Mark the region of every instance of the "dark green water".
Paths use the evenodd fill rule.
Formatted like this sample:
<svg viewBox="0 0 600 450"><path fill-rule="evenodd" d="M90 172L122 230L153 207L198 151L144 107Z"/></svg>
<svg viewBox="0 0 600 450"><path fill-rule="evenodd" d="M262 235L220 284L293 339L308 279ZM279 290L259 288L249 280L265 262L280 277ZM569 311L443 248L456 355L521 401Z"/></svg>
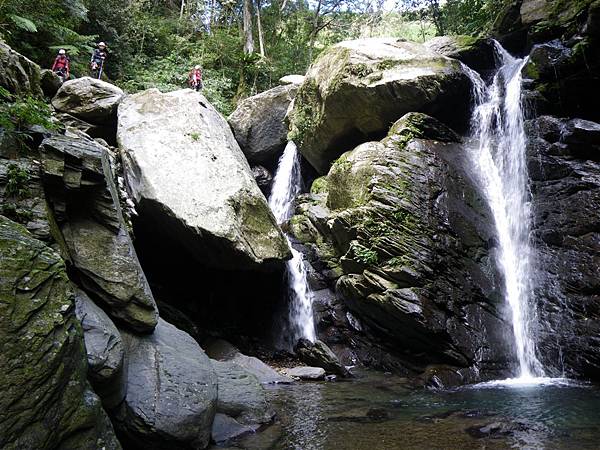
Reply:
<svg viewBox="0 0 600 450"><path fill-rule="evenodd" d="M259 449L337 450L341 449L364 450L399 449L500 449L510 448L531 449L600 449L600 390L596 387L581 385L524 387L464 388L448 391L409 390L403 380L395 377L368 373L361 378L346 382L305 383L269 388L269 395L278 412L276 422L259 433L245 437L230 446L234 448Z"/></svg>

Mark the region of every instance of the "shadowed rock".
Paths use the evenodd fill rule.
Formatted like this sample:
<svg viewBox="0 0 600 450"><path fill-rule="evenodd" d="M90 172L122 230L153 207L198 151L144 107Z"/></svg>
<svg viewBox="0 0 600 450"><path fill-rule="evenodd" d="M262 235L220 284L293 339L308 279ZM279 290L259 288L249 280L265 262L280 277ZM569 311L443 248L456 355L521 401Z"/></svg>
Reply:
<svg viewBox="0 0 600 450"><path fill-rule="evenodd" d="M150 332L156 324L158 313L150 288L138 260L123 219L114 183L107 150L92 140L57 135L43 141L41 148L43 177L47 198L51 206L56 224L57 241L62 244L62 250L75 270L83 288L101 301L107 306L112 317L125 322L136 331Z"/></svg>
<svg viewBox="0 0 600 450"><path fill-rule="evenodd" d="M0 384L3 390L0 399L0 447L9 450L34 449L121 449L111 425L101 406L99 398L92 392L86 379L86 357L82 332L74 313L73 295L63 262L56 252L34 238L20 225L0 216L0 347Z"/></svg>

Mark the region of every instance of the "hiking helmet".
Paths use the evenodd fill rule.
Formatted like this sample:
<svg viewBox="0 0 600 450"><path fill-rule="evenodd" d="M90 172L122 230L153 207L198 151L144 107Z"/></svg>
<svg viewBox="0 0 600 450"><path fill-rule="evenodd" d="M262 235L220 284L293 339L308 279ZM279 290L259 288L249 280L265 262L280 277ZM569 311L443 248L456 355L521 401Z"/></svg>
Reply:
<svg viewBox="0 0 600 450"><path fill-rule="evenodd" d="M65 55L66 53L67 52L63 49L60 49L58 53L60 55Z"/></svg>
<svg viewBox="0 0 600 450"><path fill-rule="evenodd" d="M199 65L197 65L193 68L196 69L201 69L201 66Z"/></svg>
<svg viewBox="0 0 600 450"><path fill-rule="evenodd" d="M106 44L104 42L100 42L98 45L98 47L106 47Z"/></svg>

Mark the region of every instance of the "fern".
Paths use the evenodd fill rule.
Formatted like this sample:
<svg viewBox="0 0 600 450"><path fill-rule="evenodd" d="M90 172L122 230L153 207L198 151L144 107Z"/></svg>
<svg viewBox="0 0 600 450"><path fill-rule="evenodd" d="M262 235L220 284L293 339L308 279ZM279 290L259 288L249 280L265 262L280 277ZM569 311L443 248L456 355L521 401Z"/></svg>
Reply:
<svg viewBox="0 0 600 450"><path fill-rule="evenodd" d="M16 15L10 15L9 17L16 27L27 32L34 33L38 31L35 23L29 19Z"/></svg>

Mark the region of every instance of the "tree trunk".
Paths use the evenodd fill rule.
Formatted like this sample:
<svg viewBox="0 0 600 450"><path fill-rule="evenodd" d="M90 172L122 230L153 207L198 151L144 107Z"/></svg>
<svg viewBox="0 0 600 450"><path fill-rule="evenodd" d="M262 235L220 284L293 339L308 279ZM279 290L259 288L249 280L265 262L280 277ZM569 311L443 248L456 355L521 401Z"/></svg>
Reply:
<svg viewBox="0 0 600 450"><path fill-rule="evenodd" d="M254 44L252 32L252 0L244 0L243 7L243 22L244 44L244 54L252 54L254 51Z"/></svg>
<svg viewBox="0 0 600 450"><path fill-rule="evenodd" d="M261 57L265 58L265 49L263 31L262 27L261 14L261 5L260 0L256 0L256 10L257 24L259 41L260 53Z"/></svg>
<svg viewBox="0 0 600 450"><path fill-rule="evenodd" d="M179 19L181 20L183 17L185 6L185 0L181 0L180 14Z"/></svg>

